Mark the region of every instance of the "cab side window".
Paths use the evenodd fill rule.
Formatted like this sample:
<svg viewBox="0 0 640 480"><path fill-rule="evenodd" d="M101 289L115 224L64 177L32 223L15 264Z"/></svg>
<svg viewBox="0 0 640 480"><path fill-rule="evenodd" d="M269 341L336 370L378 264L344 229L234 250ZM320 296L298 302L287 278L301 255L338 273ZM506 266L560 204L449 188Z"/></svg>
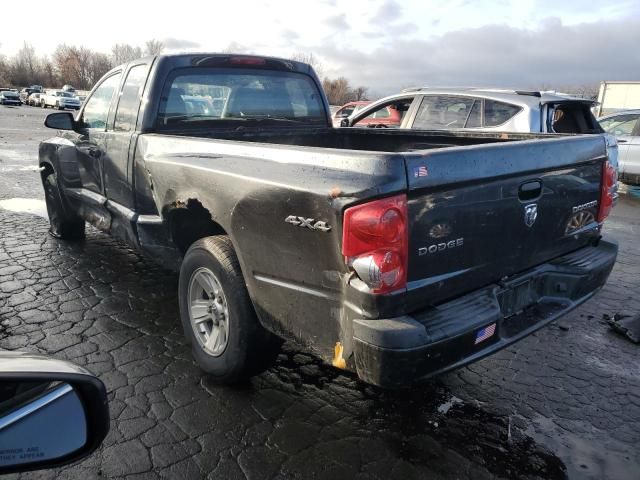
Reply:
<svg viewBox="0 0 640 480"><path fill-rule="evenodd" d="M149 67L145 64L133 66L128 73L119 100L115 118L114 131L131 131L135 129L139 106Z"/></svg>
<svg viewBox="0 0 640 480"><path fill-rule="evenodd" d="M87 101L82 116L82 121L85 128L92 129L106 129L107 121L111 101L119 83L121 74L117 73L109 77L102 82Z"/></svg>

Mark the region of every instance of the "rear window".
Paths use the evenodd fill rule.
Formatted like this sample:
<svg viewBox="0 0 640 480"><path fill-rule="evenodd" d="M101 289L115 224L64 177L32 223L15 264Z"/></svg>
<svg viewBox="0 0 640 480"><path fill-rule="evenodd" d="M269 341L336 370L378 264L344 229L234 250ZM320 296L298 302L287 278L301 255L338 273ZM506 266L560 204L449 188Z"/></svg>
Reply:
<svg viewBox="0 0 640 480"><path fill-rule="evenodd" d="M485 100L484 109L484 127L493 127L501 125L508 121L520 111L520 107L510 104L502 102L490 100Z"/></svg>
<svg viewBox="0 0 640 480"><path fill-rule="evenodd" d="M565 102L554 105L550 103L548 111L549 116L548 121L549 122L548 129L550 132L575 134L584 133L601 133L604 131L597 122L590 109L590 103L585 103L572 101L570 102Z"/></svg>
<svg viewBox="0 0 640 480"><path fill-rule="evenodd" d="M285 126L292 123L308 123L317 124L326 123L326 119L320 93L312 79L304 74L276 71L237 69L208 69L198 68L179 70L168 79L161 101L158 122L158 129L195 128L222 126L226 123L265 123Z"/></svg>

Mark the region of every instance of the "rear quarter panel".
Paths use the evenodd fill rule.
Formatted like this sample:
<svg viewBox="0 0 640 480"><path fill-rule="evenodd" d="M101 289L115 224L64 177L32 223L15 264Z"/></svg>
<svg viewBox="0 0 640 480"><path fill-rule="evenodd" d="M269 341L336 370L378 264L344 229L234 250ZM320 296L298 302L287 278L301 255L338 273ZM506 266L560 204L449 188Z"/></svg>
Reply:
<svg viewBox="0 0 640 480"><path fill-rule="evenodd" d="M348 272L341 254L342 212L345 206L361 200L392 194L406 189L406 174L402 155L238 142L148 134L140 136L136 156L136 167L141 173L135 177L148 184L136 184L136 190L150 192L157 211L162 217L171 209L188 203L190 199L197 200L229 235L235 247L252 300L262 322L268 328L282 335L300 340L325 359L331 359L336 341L342 341L348 352L352 336L350 315L360 313L357 306L345 306L346 277ZM291 215L323 221L332 227L327 233L284 222Z"/></svg>

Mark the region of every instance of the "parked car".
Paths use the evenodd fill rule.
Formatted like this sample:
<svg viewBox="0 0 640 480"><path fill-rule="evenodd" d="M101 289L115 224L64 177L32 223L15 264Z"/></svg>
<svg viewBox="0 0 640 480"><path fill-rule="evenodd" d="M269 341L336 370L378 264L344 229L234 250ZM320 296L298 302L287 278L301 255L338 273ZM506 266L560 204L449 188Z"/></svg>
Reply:
<svg viewBox="0 0 640 480"><path fill-rule="evenodd" d="M42 106L42 102L44 98L44 94L43 94L39 92L33 92L28 96L26 104L30 106L36 106L40 107Z"/></svg>
<svg viewBox="0 0 640 480"><path fill-rule="evenodd" d="M22 104L19 95L17 91L13 90L6 89L0 91L0 105L11 105L18 106Z"/></svg>
<svg viewBox="0 0 640 480"><path fill-rule="evenodd" d="M336 108L332 115L332 122L334 127L339 127L342 119L347 118L355 112L361 110L365 106L371 103L370 101L353 101Z"/></svg>
<svg viewBox="0 0 640 480"><path fill-rule="evenodd" d="M79 460L89 455L100 446L109 429L109 414L107 391L102 381L84 369L69 362L31 353L24 353L0 350L0 475L62 466Z"/></svg>
<svg viewBox="0 0 640 480"><path fill-rule="evenodd" d="M40 85L30 85L32 86L28 87L34 91L36 91L42 93L43 91L43 87Z"/></svg>
<svg viewBox="0 0 640 480"><path fill-rule="evenodd" d="M56 108L60 110L67 109L79 110L81 103L77 97L72 93L59 90L56 90L44 95L44 100L41 105L45 108L49 107Z"/></svg>
<svg viewBox="0 0 640 480"><path fill-rule="evenodd" d="M590 109L594 101L548 92L479 89L474 88L458 89L441 89L417 88L405 90L401 93L384 98L369 105L342 121L341 126L351 126L384 127L392 125L381 122L377 123L369 120L379 111L390 108L398 112L400 117L399 128L428 130L439 129L466 129L478 131L493 131L547 133L603 133Z"/></svg>
<svg viewBox="0 0 640 480"><path fill-rule="evenodd" d="M52 235L68 241L84 237L85 221L141 250L164 266L179 270L179 308L183 328L198 364L218 382L229 382L267 368L277 352L278 336L297 340L333 366L357 372L362 380L389 388L406 385L467 364L520 340L589 299L603 286L615 262L618 245L602 238L601 229L615 201L615 176L604 135L549 135L383 129L334 129L319 79L308 64L274 58L220 54L184 54L143 58L109 71L93 89L76 118L67 111L49 115L44 125L61 131L59 136L40 143L39 161ZM215 114L189 113L186 102L190 97L223 90L225 107Z"/></svg>
<svg viewBox="0 0 640 480"><path fill-rule="evenodd" d="M599 122L602 128L607 132L616 136L619 147L619 179L626 183L634 185L640 185L640 109L624 111L599 118Z"/></svg>
<svg viewBox="0 0 640 480"><path fill-rule="evenodd" d="M30 88L23 88L20 92L19 94L22 104L28 104L28 98L30 94L34 92L34 90Z"/></svg>
<svg viewBox="0 0 640 480"><path fill-rule="evenodd" d="M360 121L359 126L368 126L370 125L380 127L399 127L401 122L401 114L392 106L391 106L377 110ZM339 127L343 118L346 118L361 110L371 103L370 101L359 101L355 102L351 102L342 107L333 117L333 127Z"/></svg>

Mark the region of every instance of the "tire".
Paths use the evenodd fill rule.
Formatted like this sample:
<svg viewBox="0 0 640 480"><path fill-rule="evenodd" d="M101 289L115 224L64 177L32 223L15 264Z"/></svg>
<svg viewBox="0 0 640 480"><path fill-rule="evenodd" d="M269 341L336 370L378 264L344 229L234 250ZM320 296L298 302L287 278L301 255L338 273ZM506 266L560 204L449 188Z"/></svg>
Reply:
<svg viewBox="0 0 640 480"><path fill-rule="evenodd" d="M267 369L275 361L281 343L280 339L263 328L257 317L248 293L238 260L230 240L227 236L213 236L201 239L192 244L185 256L181 267L179 281L179 301L181 320L187 341L191 344L193 356L200 368L212 376L212 380L217 383L233 383ZM194 320L201 319L199 323Z"/></svg>
<svg viewBox="0 0 640 480"><path fill-rule="evenodd" d="M58 186L56 173L50 171L43 179L43 185L45 193L45 200L50 223L50 228L49 232L53 237L65 240L82 240L85 236L85 221L75 214L70 212L65 203Z"/></svg>
<svg viewBox="0 0 640 480"><path fill-rule="evenodd" d="M63 106L62 108L58 102L56 102L55 108L58 110L63 110Z"/></svg>

